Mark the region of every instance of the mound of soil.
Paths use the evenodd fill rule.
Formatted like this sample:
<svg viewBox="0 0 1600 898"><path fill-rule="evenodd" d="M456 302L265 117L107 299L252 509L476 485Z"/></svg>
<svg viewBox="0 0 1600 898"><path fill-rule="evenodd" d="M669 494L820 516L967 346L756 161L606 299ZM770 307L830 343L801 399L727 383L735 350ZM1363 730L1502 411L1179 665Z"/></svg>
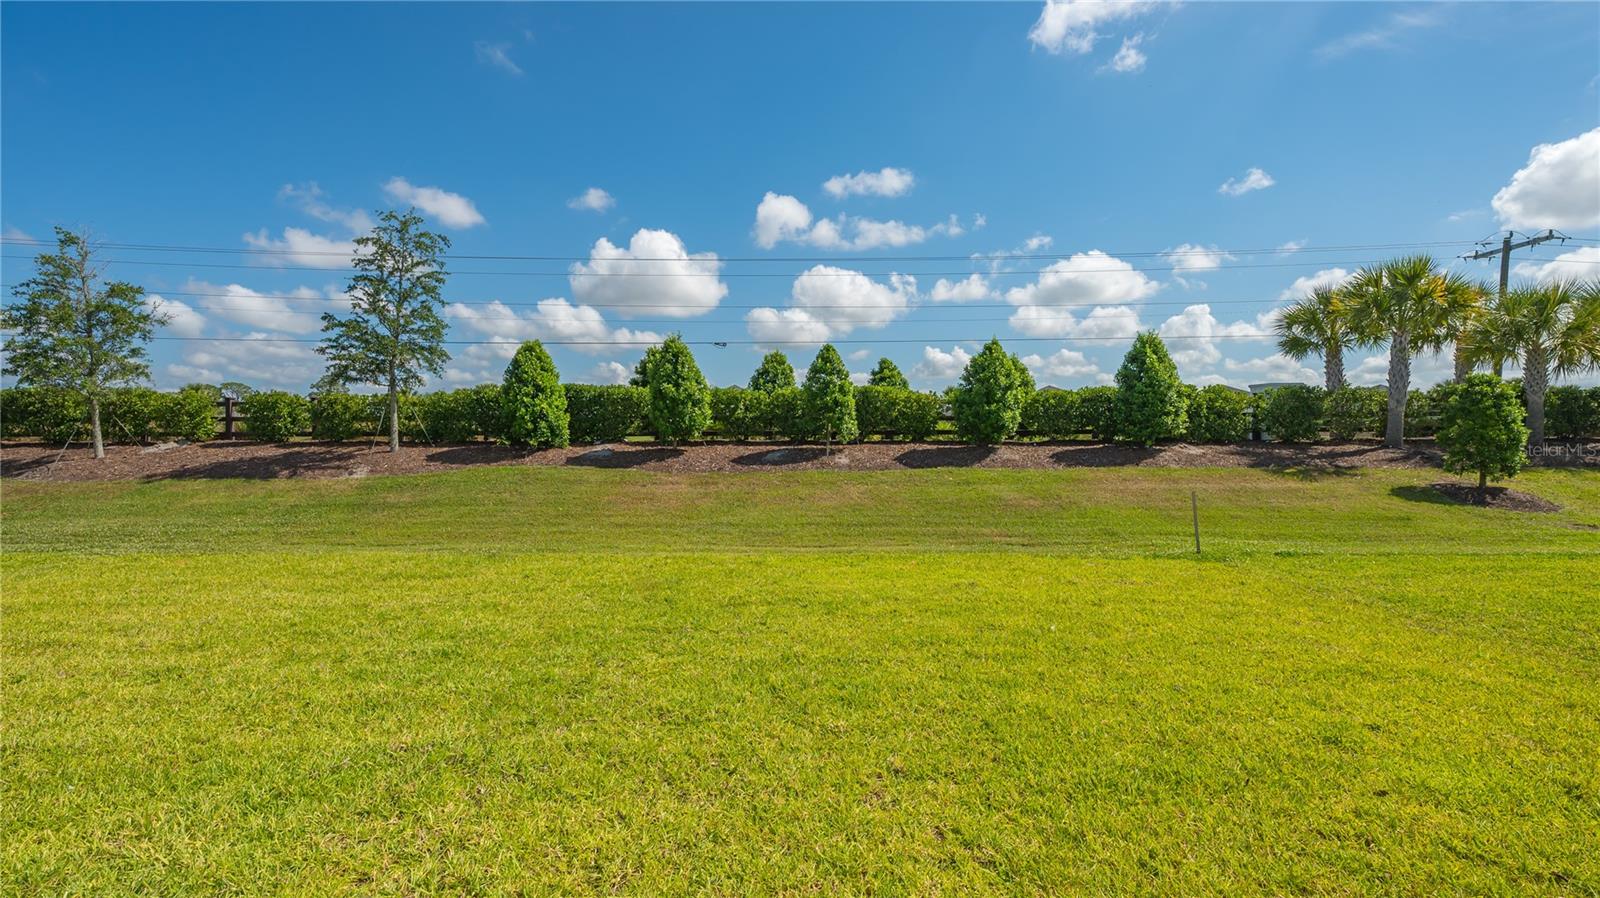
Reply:
<svg viewBox="0 0 1600 898"><path fill-rule="evenodd" d="M214 441L209 443L165 445L158 452L135 446L108 446L105 460L95 461L87 447L75 446L66 451L37 443L0 444L0 477L52 481L207 479L339 478L448 471L487 465L557 465L670 473L936 469L941 468L1034 469L1122 466L1179 467L1254 467L1308 477L1349 472L1362 468L1437 468L1441 459L1431 443L1412 444L1403 450L1389 450L1374 442L1211 445L1171 444L1148 448L1091 442L1017 443L986 447L949 443L867 443L830 447L797 444L711 443L671 447L648 443L619 443L534 451L482 443L447 446L406 445L396 454L370 442L265 444L242 441Z"/></svg>
<svg viewBox="0 0 1600 898"><path fill-rule="evenodd" d="M1540 497L1508 488L1492 486L1486 488L1481 498L1475 484L1450 481L1442 481L1431 484L1431 490L1453 502L1463 504L1480 504L1486 507L1514 511L1544 513L1560 511L1560 506Z"/></svg>

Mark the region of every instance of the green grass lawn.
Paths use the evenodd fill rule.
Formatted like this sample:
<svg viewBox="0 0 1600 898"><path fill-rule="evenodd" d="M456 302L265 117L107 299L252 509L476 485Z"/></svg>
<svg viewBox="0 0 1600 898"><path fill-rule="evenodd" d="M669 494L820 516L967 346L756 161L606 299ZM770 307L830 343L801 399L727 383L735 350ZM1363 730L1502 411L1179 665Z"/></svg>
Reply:
<svg viewBox="0 0 1600 898"><path fill-rule="evenodd" d="M1428 471L1391 471L1318 478L1251 470L952 471L680 476L590 470L510 468L352 481L3 485L0 628L4 723L0 760L0 895L838 894L1600 895L1600 476L1536 471L1516 484L1565 506L1555 515L1520 514L1427 502ZM1206 554L1192 556L1189 490L1199 492Z"/></svg>

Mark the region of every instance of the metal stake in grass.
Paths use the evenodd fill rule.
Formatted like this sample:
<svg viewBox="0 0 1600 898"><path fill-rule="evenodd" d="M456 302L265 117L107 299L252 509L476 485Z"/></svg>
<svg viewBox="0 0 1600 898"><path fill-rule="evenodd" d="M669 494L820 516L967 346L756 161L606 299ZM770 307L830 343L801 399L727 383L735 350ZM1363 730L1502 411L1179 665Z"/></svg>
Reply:
<svg viewBox="0 0 1600 898"><path fill-rule="evenodd" d="M1200 533L1198 519L1198 515L1197 496L1196 491L1191 490L1191 501L1195 547L1195 551L1198 556L1201 552Z"/></svg>

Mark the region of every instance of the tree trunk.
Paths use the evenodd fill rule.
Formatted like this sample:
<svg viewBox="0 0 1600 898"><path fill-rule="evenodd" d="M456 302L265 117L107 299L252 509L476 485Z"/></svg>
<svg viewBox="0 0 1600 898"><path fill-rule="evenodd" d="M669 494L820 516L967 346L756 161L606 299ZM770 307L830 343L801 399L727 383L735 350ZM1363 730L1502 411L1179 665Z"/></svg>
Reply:
<svg viewBox="0 0 1600 898"><path fill-rule="evenodd" d="M105 454L102 431L99 400L97 396L91 396L89 400L90 404L92 442L94 459L103 459Z"/></svg>
<svg viewBox="0 0 1600 898"><path fill-rule="evenodd" d="M1455 343L1453 353L1453 378L1456 383L1460 383L1471 373L1473 366L1467 362L1465 345L1458 339Z"/></svg>
<svg viewBox="0 0 1600 898"><path fill-rule="evenodd" d="M1388 374L1388 412L1385 445L1390 448L1404 448L1404 419L1408 396L1410 367L1409 344L1409 334L1403 330L1394 332L1391 341Z"/></svg>
<svg viewBox="0 0 1600 898"><path fill-rule="evenodd" d="M388 388L389 445L391 453L398 453L400 446L400 440L398 418L398 387L396 382L391 378Z"/></svg>
<svg viewBox="0 0 1600 898"><path fill-rule="evenodd" d="M1503 378L1503 360L1497 359L1493 362L1492 369L1493 375L1497 378Z"/></svg>
<svg viewBox="0 0 1600 898"><path fill-rule="evenodd" d="M1345 386L1344 367L1341 348L1335 346L1325 351L1325 386L1329 393Z"/></svg>
<svg viewBox="0 0 1600 898"><path fill-rule="evenodd" d="M1524 394L1527 407L1527 421L1530 432L1529 443L1531 447L1541 446L1545 439L1545 419L1544 412L1545 398L1548 387L1548 372L1546 355L1543 347L1530 347L1526 350L1523 366L1523 376Z"/></svg>

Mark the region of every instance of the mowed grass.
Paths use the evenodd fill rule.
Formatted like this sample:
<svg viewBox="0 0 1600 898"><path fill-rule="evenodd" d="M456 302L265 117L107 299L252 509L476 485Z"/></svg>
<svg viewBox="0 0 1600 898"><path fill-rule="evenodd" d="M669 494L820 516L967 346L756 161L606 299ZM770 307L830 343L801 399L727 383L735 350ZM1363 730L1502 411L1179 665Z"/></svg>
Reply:
<svg viewBox="0 0 1600 898"><path fill-rule="evenodd" d="M21 895L1022 894L1600 894L1600 531L1600 477L1540 471L1517 484L1566 506L1560 514L1527 515L1422 502L1429 471L1304 478L1260 471L958 471L674 477L624 472L510 469L343 482L4 485L0 597L4 722L0 761L0 893ZM1199 492L1207 554L1192 557L1189 490Z"/></svg>

